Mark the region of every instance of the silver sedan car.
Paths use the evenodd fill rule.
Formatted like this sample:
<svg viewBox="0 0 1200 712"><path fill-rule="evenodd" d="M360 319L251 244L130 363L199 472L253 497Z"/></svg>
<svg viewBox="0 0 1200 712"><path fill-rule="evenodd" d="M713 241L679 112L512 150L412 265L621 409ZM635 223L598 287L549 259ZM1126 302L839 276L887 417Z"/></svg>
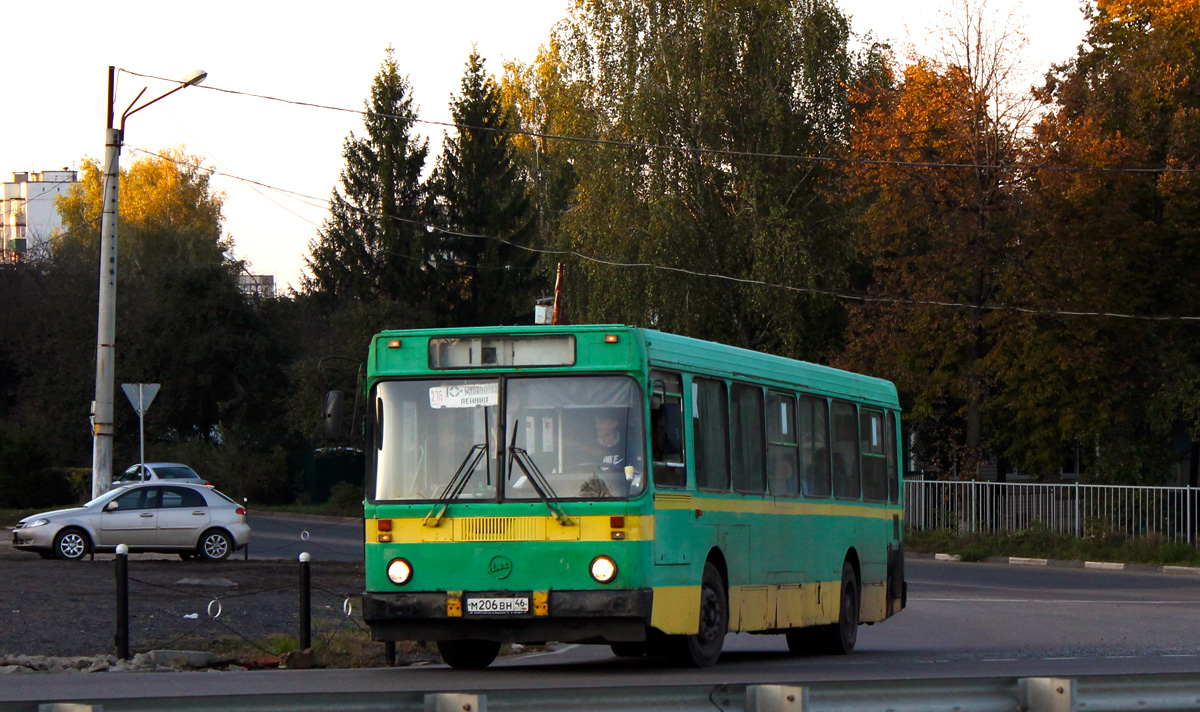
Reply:
<svg viewBox="0 0 1200 712"><path fill-rule="evenodd" d="M179 463L153 462L135 464L113 479L109 489L114 489L138 482L147 482L159 480L168 480L193 484L212 485L186 465Z"/></svg>
<svg viewBox="0 0 1200 712"><path fill-rule="evenodd" d="M215 561L225 559L234 551L248 546L251 534L244 507L220 492L207 486L180 483L164 484L151 482L130 485L106 493L79 507L37 514L22 519L12 531L12 544L15 549L37 552L45 558L77 560L92 552L113 552L119 544L126 544L131 552L156 552L177 553L183 560L195 557Z"/></svg>

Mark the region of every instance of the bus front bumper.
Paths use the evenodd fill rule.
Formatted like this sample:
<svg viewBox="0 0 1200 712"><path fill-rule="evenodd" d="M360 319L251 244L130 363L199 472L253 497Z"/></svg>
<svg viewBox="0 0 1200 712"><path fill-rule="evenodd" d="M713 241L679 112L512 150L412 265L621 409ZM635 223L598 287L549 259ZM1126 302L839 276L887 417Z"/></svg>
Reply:
<svg viewBox="0 0 1200 712"><path fill-rule="evenodd" d="M531 605L528 612L510 613L471 613L467 604L468 599L519 598L534 600L533 592L400 592L392 593L364 592L363 597L363 619L371 627L373 640L418 640L481 639L523 643L558 642L633 642L645 640L652 610L653 594L651 589L544 592L546 606Z"/></svg>

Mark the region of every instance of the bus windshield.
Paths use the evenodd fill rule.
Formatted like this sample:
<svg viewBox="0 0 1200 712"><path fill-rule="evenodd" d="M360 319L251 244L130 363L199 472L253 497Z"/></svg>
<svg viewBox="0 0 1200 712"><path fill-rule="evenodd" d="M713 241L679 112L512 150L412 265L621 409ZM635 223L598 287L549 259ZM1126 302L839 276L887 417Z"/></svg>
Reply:
<svg viewBox="0 0 1200 712"><path fill-rule="evenodd" d="M644 487L644 441L642 391L633 379L616 376L551 377L510 379L507 384L505 444L514 448L513 464L506 473L505 496L511 499L538 499L535 480L539 471L553 490L549 495L564 498L622 498L637 495Z"/></svg>
<svg viewBox="0 0 1200 712"><path fill-rule="evenodd" d="M594 499L626 498L640 493L645 486L643 408L641 389L632 378L614 376L575 376L515 378L483 378L380 382L375 389L373 436L374 483L372 501ZM503 424L499 412L502 387L505 406Z"/></svg>

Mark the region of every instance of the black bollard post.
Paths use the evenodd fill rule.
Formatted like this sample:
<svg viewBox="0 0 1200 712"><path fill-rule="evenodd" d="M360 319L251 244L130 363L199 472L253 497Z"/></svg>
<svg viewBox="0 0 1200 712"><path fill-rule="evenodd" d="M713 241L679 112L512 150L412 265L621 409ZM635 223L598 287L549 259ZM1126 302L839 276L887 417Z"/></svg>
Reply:
<svg viewBox="0 0 1200 712"><path fill-rule="evenodd" d="M310 555L306 551L299 555L300 567L299 621L300 631L300 651L311 648L311 592Z"/></svg>
<svg viewBox="0 0 1200 712"><path fill-rule="evenodd" d="M118 658L124 660L129 658L129 597L128 574L128 548L124 543L117 546L116 565L116 629L115 640Z"/></svg>
<svg viewBox="0 0 1200 712"><path fill-rule="evenodd" d="M396 664L396 645L395 641L389 640L385 642L385 661L386 666L391 667Z"/></svg>

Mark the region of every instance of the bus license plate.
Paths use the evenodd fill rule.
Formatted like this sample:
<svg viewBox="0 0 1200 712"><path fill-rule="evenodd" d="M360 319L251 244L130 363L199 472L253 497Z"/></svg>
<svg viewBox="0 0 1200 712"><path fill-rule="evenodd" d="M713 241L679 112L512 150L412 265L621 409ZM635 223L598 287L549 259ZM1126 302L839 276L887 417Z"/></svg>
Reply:
<svg viewBox="0 0 1200 712"><path fill-rule="evenodd" d="M529 598L467 598L467 614L527 614L529 610Z"/></svg>

